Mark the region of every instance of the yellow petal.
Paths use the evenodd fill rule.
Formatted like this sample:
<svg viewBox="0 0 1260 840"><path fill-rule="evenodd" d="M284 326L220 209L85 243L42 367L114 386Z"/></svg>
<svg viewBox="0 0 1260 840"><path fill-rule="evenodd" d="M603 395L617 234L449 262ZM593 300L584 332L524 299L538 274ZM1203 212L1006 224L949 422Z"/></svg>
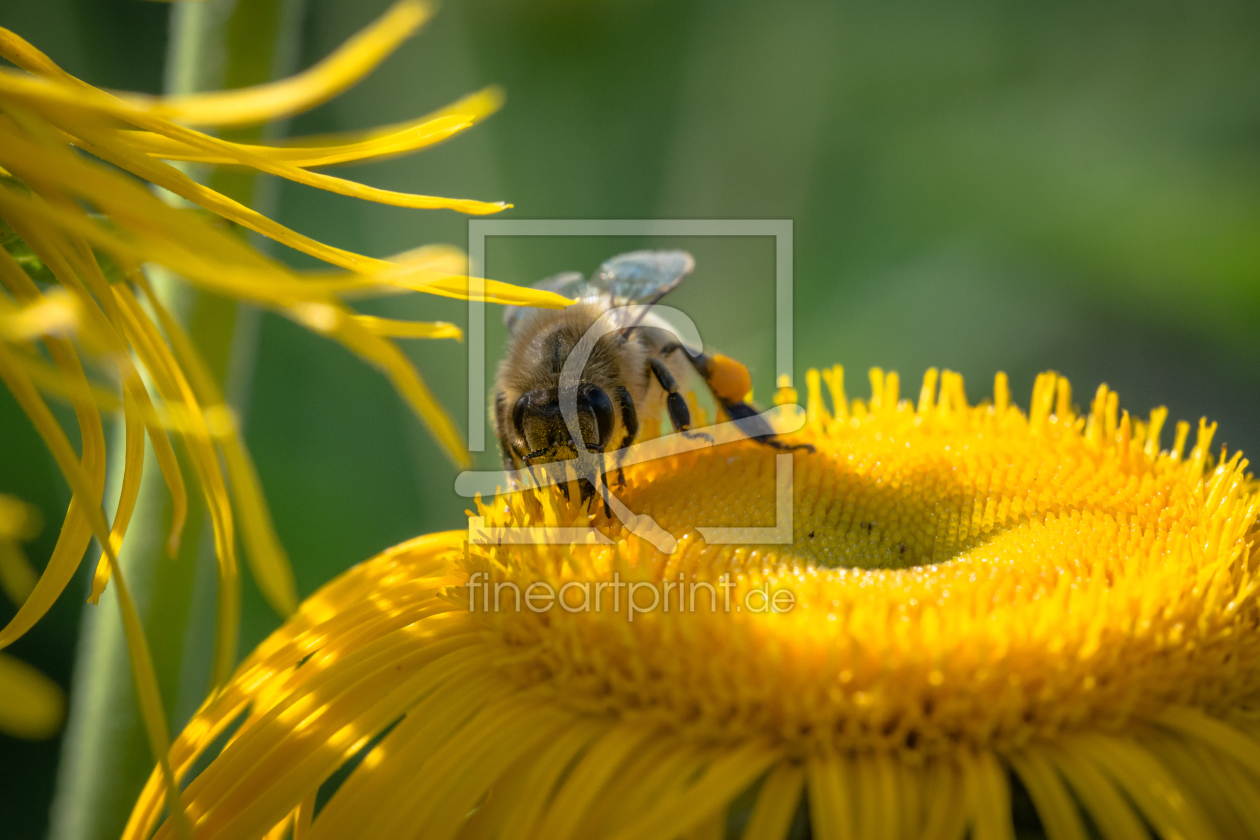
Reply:
<svg viewBox="0 0 1260 840"><path fill-rule="evenodd" d="M14 353L15 360L43 393L68 401L70 397L70 388L63 376L52 366L39 357L22 352L16 348L12 348ZM115 391L97 381L89 380L89 392L92 400L98 409L104 412L114 412L122 409L122 403Z"/></svg>
<svg viewBox="0 0 1260 840"><path fill-rule="evenodd" d="M74 574L92 535L92 512L84 499L100 498L105 472L105 440L100 416L92 398L88 382L74 347L64 339L47 337L44 342L57 368L58 376L65 384L79 425L83 451L82 465L66 441L66 452L53 452L67 480L73 478L66 465L72 462L74 475L84 475L89 491L85 494L71 482L77 497L72 499L56 546L45 570L15 615L0 633L0 647L6 646L26 632L50 608ZM65 441L64 433L14 355L0 342L7 370L3 377L36 429L46 441ZM38 297L38 291L31 280L7 252L0 248L0 281L25 300ZM71 280L69 268L50 251L48 243L32 229L10 216L9 223L31 246L60 279Z"/></svg>
<svg viewBox="0 0 1260 840"><path fill-rule="evenodd" d="M413 825L424 826L425 837L434 840L451 840L462 823L496 781L522 756L540 753L548 743L553 743L572 722L570 718L548 704L531 704L527 698L513 696L487 706L468 725L465 737L448 738L439 748L418 749L412 763L419 771L412 785L390 784L393 795L386 800L391 807L380 808L369 825L367 836L399 837ZM315 840L331 840L338 835L324 832L316 820L314 835Z"/></svg>
<svg viewBox="0 0 1260 840"><path fill-rule="evenodd" d="M0 339L12 341L26 341L44 335L67 335L74 332L79 322L78 308L73 297L61 289L52 289L35 302L22 307L13 307L0 298Z"/></svg>
<svg viewBox="0 0 1260 840"><path fill-rule="evenodd" d="M1056 840L1087 840L1089 835L1082 821L1078 810L1060 777L1047 760L1034 748L1010 756L1011 763L1029 792L1048 835Z"/></svg>
<svg viewBox="0 0 1260 840"><path fill-rule="evenodd" d="M447 680L408 710L406 718L369 754L362 777L338 790L321 816L327 816L327 822L318 822L311 840L318 840L352 835L356 828L362 829L381 819L382 803L379 791L392 789L409 774L418 780L428 753L448 743L459 726L471 713L487 704L494 682L489 675L477 675L458 680ZM386 761L397 756L404 761Z"/></svg>
<svg viewBox="0 0 1260 840"><path fill-rule="evenodd" d="M406 193L376 188L308 170L277 160L274 156L254 153L242 145L234 145L187 128L139 113L124 116L130 121L142 128L178 141L205 153L233 158L238 164L331 192L396 206L425 209L450 209L469 214L480 215L495 213L512 206L506 203L446 198ZM91 129L86 121L67 119L68 114L45 111L46 115L77 139L76 143L99 157L126 156L130 162L120 165L156 183L162 183L159 177L170 181L179 188L166 187L192 201L207 206L203 201L183 194L182 190L198 193L188 185L197 183L185 178L176 178L166 171L171 168L152 160L144 173L139 170L147 156L131 151L117 132ZM203 187L200 194L214 192Z"/></svg>
<svg viewBox="0 0 1260 840"><path fill-rule="evenodd" d="M390 380L438 442L455 465L468 470L472 461L459 429L445 408L436 400L416 369L396 345L371 333L355 320L342 317L331 331L347 348L382 371Z"/></svg>
<svg viewBox="0 0 1260 840"><path fill-rule="evenodd" d="M320 62L302 73L276 82L234 90L164 98L130 97L137 104L146 105L162 117L192 124L220 126L244 125L277 119L303 112L334 97L366 76L431 17L435 9L431 4L412 0L402 0Z"/></svg>
<svg viewBox="0 0 1260 840"><path fill-rule="evenodd" d="M464 299L469 298L469 278L432 270L433 265L449 267L448 260L395 262L376 259L324 245L292 231L196 183L174 169L142 155L120 150L119 166L136 165L146 177L160 171L158 183L169 188L176 186L188 197L202 196L205 206L296 249L372 277L317 274L304 281L292 271L248 247L239 237L231 236L188 213L170 207L131 180L84 161L79 156L39 146L0 124L0 162L61 178L60 187L83 198L117 222L112 231L76 211L44 204L35 198L0 188L0 214L44 219L47 223L63 226L127 262L157 261L206 289L273 307L322 296L392 286ZM562 309L573 301L550 292L479 279L488 302Z"/></svg>
<svg viewBox="0 0 1260 840"><path fill-rule="evenodd" d="M81 467L66 436L30 381L25 378L2 343L0 343L0 376L41 435L74 492L73 506L76 502L112 565L141 714L155 760L161 765L167 789L168 805L173 813L176 834L187 838L188 832L175 781L169 763L169 734L153 663L140 620L109 540L109 530L100 502L100 495L87 471ZM36 590L1 636L15 625L40 588Z"/></svg>
<svg viewBox="0 0 1260 840"><path fill-rule="evenodd" d="M124 218L123 224L133 223L125 233L109 230L96 221L23 195L0 188L0 214L7 218L19 217L61 226L83 236L116 257L161 263L199 286L222 294L253 301L269 306L282 306L295 301L318 296L319 289L306 284L277 264L260 260L252 265L233 260L232 249L242 244L202 223L189 214L176 211L146 194L169 215L159 217L149 214L150 206L132 205L131 209L141 211ZM371 280L354 281L359 286L372 285ZM341 280L329 285L350 285ZM218 252L205 249L223 246Z"/></svg>
<svg viewBox="0 0 1260 840"><path fill-rule="evenodd" d="M145 454L144 445L144 424L131 396L127 394L124 398L129 410L125 412L124 467L120 493L110 537L112 547L116 555L120 551L139 493ZM94 575L88 600L92 605L97 603L110 577L110 567L107 558L103 557L98 562Z"/></svg>
<svg viewBox="0 0 1260 840"><path fill-rule="evenodd" d="M233 90L163 98L132 94L123 95L134 107L151 111L164 117L194 124L224 126L260 123L305 111L335 96L368 74L426 21L433 13L432 5L414 0L401 0L374 22L349 40L322 61L302 73L276 82ZM16 65L32 73L48 76L86 88L91 87L67 73L36 48L9 30L0 28L0 54Z"/></svg>
<svg viewBox="0 0 1260 840"><path fill-rule="evenodd" d="M59 248L52 243L61 237L59 231L36 218L10 216L10 223L63 283L77 291L79 301L90 301L91 305L78 307L90 320L99 324L93 331L109 344L126 348L121 335L112 336L112 324L121 317L107 283L85 242L75 240L73 248ZM122 364L123 389L140 408L141 414L150 430L156 456L174 500L168 548L174 555L188 510L182 477L164 430L154 419L149 396L126 355L115 355ZM99 424L101 419L86 408L89 402L102 406L86 379L67 345L45 339L59 367L55 381L76 406L81 418ZM73 569L69 555L60 555L57 549L43 576L49 578L49 587L38 586L34 598L30 599L31 616L39 617L66 584L66 577ZM0 256L0 279L26 301L39 295L36 286L7 252ZM96 284L97 291L105 292L100 298L111 310L112 317L103 316L95 301L79 283L79 277ZM89 601L95 603L108 579L108 572L99 566ZM34 368L24 356L14 356L23 370ZM87 536L81 528L65 530L86 542ZM96 452L94 433L83 439L94 445L83 453ZM15 619L11 628L18 633L19 622Z"/></svg>
<svg viewBox="0 0 1260 840"><path fill-rule="evenodd" d="M473 126L499 109L503 102L502 89L491 87L465 97L433 114L409 121L359 132L301 137L272 144L228 144L232 149L239 148L248 154L299 167L308 168L383 159L412 152L441 142ZM143 130L121 130L119 139L132 148L158 158L223 165L242 165L238 155L211 153L155 132Z"/></svg>
<svg viewBox="0 0 1260 840"><path fill-rule="evenodd" d="M82 130L76 133L83 148L103 159L135 174L223 217L293 248L347 269L363 271L385 268L379 261L324 244L284 227L261 214L198 183L172 167L130 150L111 140L103 132L95 134ZM54 161L22 141L20 137L0 131L4 143L10 149L0 151L0 161L8 165L19 156L31 161L29 165L48 173ZM118 214L96 196L87 196L80 187L79 193L97 203L108 215L125 219L127 214ZM117 205L114 200L107 203Z"/></svg>
<svg viewBox="0 0 1260 840"><path fill-rule="evenodd" d="M417 645L414 632L406 628L381 640L378 655L326 670L301 691L284 698L283 706L229 744L213 772L204 772L189 784L184 795L200 833L248 837L254 827L266 828L301 800L327 775L366 743L368 735L395 719L414 703L415 694L407 689L444 682L456 674L466 679L490 665L485 650L471 646L468 637L427 645ZM280 775L270 771L270 767L286 757L298 767ZM284 737L296 727L307 736L294 741ZM155 840L170 836L165 825L155 836ZM328 697L335 697L343 701L329 707ZM239 831L223 831L228 822ZM350 686L356 690L341 695Z"/></svg>
<svg viewBox="0 0 1260 840"><path fill-rule="evenodd" d="M744 840L781 840L787 836L800 801L804 783L804 768L798 764L785 762L772 770L762 786L744 834Z"/></svg>
<svg viewBox="0 0 1260 840"><path fill-rule="evenodd" d="M123 283L112 287L125 315L129 341L149 371L165 401L180 404L188 413L191 428L184 436L192 463L197 474L210 516L215 541L218 573L216 636L213 675L216 685L227 679L234 664L240 605L240 587L236 560L234 524L230 502L206 419L193 391L178 363L130 290Z"/></svg>
<svg viewBox="0 0 1260 840"><path fill-rule="evenodd" d="M44 54L32 45L10 30L0 27L0 55L17 66L33 74L50 76L64 82L84 84L63 70Z"/></svg>
<svg viewBox="0 0 1260 840"><path fill-rule="evenodd" d="M641 815L612 836L617 840L628 840L633 837L648 837L669 836L672 832L686 830L731 800L754 781L780 757L774 751L755 743L739 747L713 761L693 784L681 790L673 790Z"/></svg>
<svg viewBox="0 0 1260 840"><path fill-rule="evenodd" d="M227 407L212 374L182 327L168 312L143 276L137 273L132 277L145 292L198 399L214 408L221 419L218 437L241 526L248 562L263 595L281 616L287 616L297 608L297 592L291 565L275 530L255 468L242 439L238 425Z"/></svg>
<svg viewBox="0 0 1260 840"><path fill-rule="evenodd" d="M495 782L486 804L478 808L460 834L461 838L496 837L500 840L526 840L537 835L536 824L552 795L563 782L572 766L592 742L612 728L613 721L598 718L572 720L571 725L536 751L526 753Z"/></svg>
<svg viewBox="0 0 1260 840"><path fill-rule="evenodd" d="M1075 794L1104 836L1112 840L1145 840L1149 835L1128 802L1109 780L1087 759L1074 751L1061 749L1057 747L1045 749L1045 755L1052 761L1067 780Z"/></svg>
<svg viewBox="0 0 1260 840"><path fill-rule="evenodd" d="M517 286L497 281L460 275L439 275L407 267L403 268L389 268L377 273L373 279L378 283L383 283L415 291L429 293L462 300L481 299L489 303L559 309L571 305L574 301L550 291Z"/></svg>
<svg viewBox="0 0 1260 840"><path fill-rule="evenodd" d="M266 600L279 615L287 616L296 609L298 598L292 567L275 530L253 462L239 435L239 431L233 423L233 433L220 439L221 447L240 521L246 556L255 579Z"/></svg>
<svg viewBox="0 0 1260 840"><path fill-rule="evenodd" d="M1094 734L1077 736L1073 746L1083 750L1109 776L1116 782L1145 818L1164 837L1182 836L1215 840L1218 836L1207 821L1206 817L1184 793L1158 760L1140 746L1125 739Z"/></svg>
<svg viewBox="0 0 1260 840"><path fill-rule="evenodd" d="M60 728L65 715L65 696L57 684L29 665L7 654L0 653L0 731L11 736L31 740L41 740L53 736Z"/></svg>
<svg viewBox="0 0 1260 840"><path fill-rule="evenodd" d="M382 318L364 315L355 315L354 320L373 334L384 337L437 339L446 338L462 339L462 330L456 325L445 322L414 322Z"/></svg>

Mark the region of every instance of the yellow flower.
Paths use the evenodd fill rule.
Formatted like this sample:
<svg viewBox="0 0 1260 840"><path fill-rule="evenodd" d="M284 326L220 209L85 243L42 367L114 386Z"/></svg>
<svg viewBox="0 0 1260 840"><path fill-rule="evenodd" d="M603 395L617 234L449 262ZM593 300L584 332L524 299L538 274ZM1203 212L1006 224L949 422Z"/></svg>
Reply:
<svg viewBox="0 0 1260 840"><path fill-rule="evenodd" d="M431 16L429 4L403 0L321 63L290 79L245 89L165 99L107 93L73 77L11 31L0 29L0 55L21 69L0 69L0 377L52 451L74 494L52 558L14 617L0 632L0 649L15 641L44 614L66 586L93 536L104 548L90 595L94 603L111 577L115 579L146 724L157 755L166 754L165 722L141 627L116 561L139 491L146 435L175 503L167 549L174 555L186 513L188 491L170 438L182 441L210 514L219 569L215 678L225 680L233 663L240 597L235 545L237 526L255 577L271 605L287 616L298 601L289 562L280 545L235 420L198 350L149 285L142 267L160 264L198 289L271 309L325 334L386 374L455 463L470 461L457 428L393 339L460 337L451 324L402 322L360 315L346 302L352 298L409 291L537 306L564 306L563 297L491 281L469 282L462 253L446 246L423 247L386 260L353 253L312 240L199 183L164 159L245 168L346 195L408 208L444 208L472 214L496 213L508 204L400 193L346 181L310 168L408 153L439 142L477 123L499 107L502 95L492 87L413 122L344 135L312 137L271 145L235 144L190 128L255 124L301 112L336 95L366 75ZM113 522L102 511L107 456L101 412L121 410L125 423L124 472ZM223 226L223 219L331 263L338 271L297 272L259 252ZM68 399L74 407L82 448L77 451L44 400L45 393ZM177 209L157 198L150 185L161 187L204 210ZM98 366L107 383L85 372L84 355Z"/></svg>
<svg viewBox="0 0 1260 840"><path fill-rule="evenodd" d="M1027 414L1012 404L1005 375L997 376L993 400L969 407L959 375L929 371L916 405L900 399L897 374L873 370L871 399L847 401L839 367L809 374L805 428L793 439L816 448L791 455L791 533L784 543L708 544L699 529L788 527L777 518L776 452L748 441L672 454L627 468L622 503L676 538L675 551L663 553L619 523L545 488L482 503L474 528L415 539L357 567L324 587L245 661L223 692L205 705L172 746L172 764L181 778L233 726L235 734L183 791L184 807L196 837L295 836L468 838L722 837L746 822L743 838L785 838L794 820L807 820L818 838L1012 838L1011 779L1026 789L1049 838L1085 840L1092 824L1106 840L1146 837L1148 825L1164 838L1260 837L1260 615L1255 574L1260 494L1239 454L1213 459L1205 423L1187 452L1189 424L1178 424L1171 449L1161 449L1162 408L1142 422L1119 412L1115 393L1100 387L1088 415L1077 414L1066 379L1039 376ZM484 528L597 527L608 544L520 545L504 534L482 545ZM133 812L126 838L145 838L162 820L161 778L155 773ZM352 770L315 815L316 793L349 761Z"/></svg>

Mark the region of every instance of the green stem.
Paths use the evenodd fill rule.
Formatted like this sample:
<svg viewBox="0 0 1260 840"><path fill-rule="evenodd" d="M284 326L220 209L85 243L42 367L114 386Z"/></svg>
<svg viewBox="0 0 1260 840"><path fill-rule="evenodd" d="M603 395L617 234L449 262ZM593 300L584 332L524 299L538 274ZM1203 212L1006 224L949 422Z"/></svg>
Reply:
<svg viewBox="0 0 1260 840"><path fill-rule="evenodd" d="M117 599L107 592L98 606L85 608L71 695L71 707L52 812L50 836L53 840L104 840L119 837L135 799L154 765L138 712ZM189 514L177 558L167 558L164 545L171 520L171 501L151 451L147 448L140 495L120 557L149 639L168 719L177 732L203 700L210 686L215 618L216 565L206 506L195 481L189 485ZM176 4L172 10L167 93L178 94L259 84L290 72L297 55L302 0L211 0L199 3ZM184 325L238 412L242 414L252 372L258 313L231 300L199 292L168 273L155 271L152 279L157 295ZM204 174L210 187L266 213L275 189L248 173L212 171ZM122 427L116 429L106 498L116 499L122 482ZM249 142L262 138L264 127L224 132L225 139ZM181 458L186 478L195 474Z"/></svg>

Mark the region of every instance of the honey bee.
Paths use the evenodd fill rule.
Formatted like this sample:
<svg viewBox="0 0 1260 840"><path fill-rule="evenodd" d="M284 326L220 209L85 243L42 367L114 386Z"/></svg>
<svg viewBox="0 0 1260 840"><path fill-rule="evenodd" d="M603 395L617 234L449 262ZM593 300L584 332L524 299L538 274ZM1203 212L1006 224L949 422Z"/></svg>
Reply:
<svg viewBox="0 0 1260 840"><path fill-rule="evenodd" d="M708 354L683 346L667 323L649 310L694 270L694 258L685 251L637 251L610 258L589 281L579 272L560 273L534 285L577 301L560 311L508 306L504 318L509 331L507 351L497 370L492 419L506 471L575 459L586 452L598 456L600 482L606 485L604 455L622 453L638 436L641 416L658 416L664 407L674 428L685 436L709 436L691 429L691 413L678 385L693 371L701 377L721 408L748 436L776 449L808 448L779 441L767 421L745 400L752 388L747 367L721 354ZM573 351L586 354L585 364L576 374L561 375ZM579 447L561 408L568 399L581 442ZM583 501L594 492L594 474L580 482ZM618 486L625 486L618 460Z"/></svg>

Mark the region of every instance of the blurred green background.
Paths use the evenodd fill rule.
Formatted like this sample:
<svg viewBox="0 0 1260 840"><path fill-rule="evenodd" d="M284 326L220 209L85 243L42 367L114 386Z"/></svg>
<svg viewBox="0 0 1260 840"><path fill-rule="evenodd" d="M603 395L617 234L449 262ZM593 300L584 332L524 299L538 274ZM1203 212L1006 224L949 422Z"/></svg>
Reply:
<svg viewBox="0 0 1260 840"><path fill-rule="evenodd" d="M433 151L338 173L389 189L510 201L517 206L498 218L770 218L794 220L796 377L810 365L844 363L851 393L864 394L869 365L898 369L911 396L928 365L960 370L973 402L989 394L994 371L1005 370L1024 406L1036 372L1053 368L1071 377L1080 404L1104 381L1137 413L1166 404L1175 418L1220 420L1217 442L1260 452L1260 7L1251 2L887 3L613 0L453 0L424 31L348 94L291 122L292 135L360 128L412 118L493 81L508 88L508 106L487 123ZM453 493L454 470L381 376L336 346L281 318L262 317L246 432L303 596L352 564L419 532L460 527L468 502ZM669 302L690 313L709 344L748 362L763 403L773 390L773 248L770 240L495 239L487 246L487 275L523 285L562 269L592 270L610 254L648 245L690 248L700 261L695 275ZM26 37L72 72L102 87L160 91L170 7L132 0L4 0L0 23ZM285 183L280 189L279 220L322 241L380 257L433 241L466 245L465 217L372 205ZM47 525L28 553L41 566L50 553L69 496L49 457L7 393L0 391L0 488L42 507ZM0 833L11 840L44 836L60 747L58 740L33 744L0 737ZM11 651L69 687L87 575L81 574L56 609ZM387 0L308 0L303 20L301 67L320 59L386 8ZM466 345L417 341L408 348L444 403L467 423ZM413 295L370 304L375 314L466 323L464 303ZM257 643L278 621L247 582L243 651ZM503 338L499 310L487 306L489 383ZM481 466L496 464L489 427Z"/></svg>

